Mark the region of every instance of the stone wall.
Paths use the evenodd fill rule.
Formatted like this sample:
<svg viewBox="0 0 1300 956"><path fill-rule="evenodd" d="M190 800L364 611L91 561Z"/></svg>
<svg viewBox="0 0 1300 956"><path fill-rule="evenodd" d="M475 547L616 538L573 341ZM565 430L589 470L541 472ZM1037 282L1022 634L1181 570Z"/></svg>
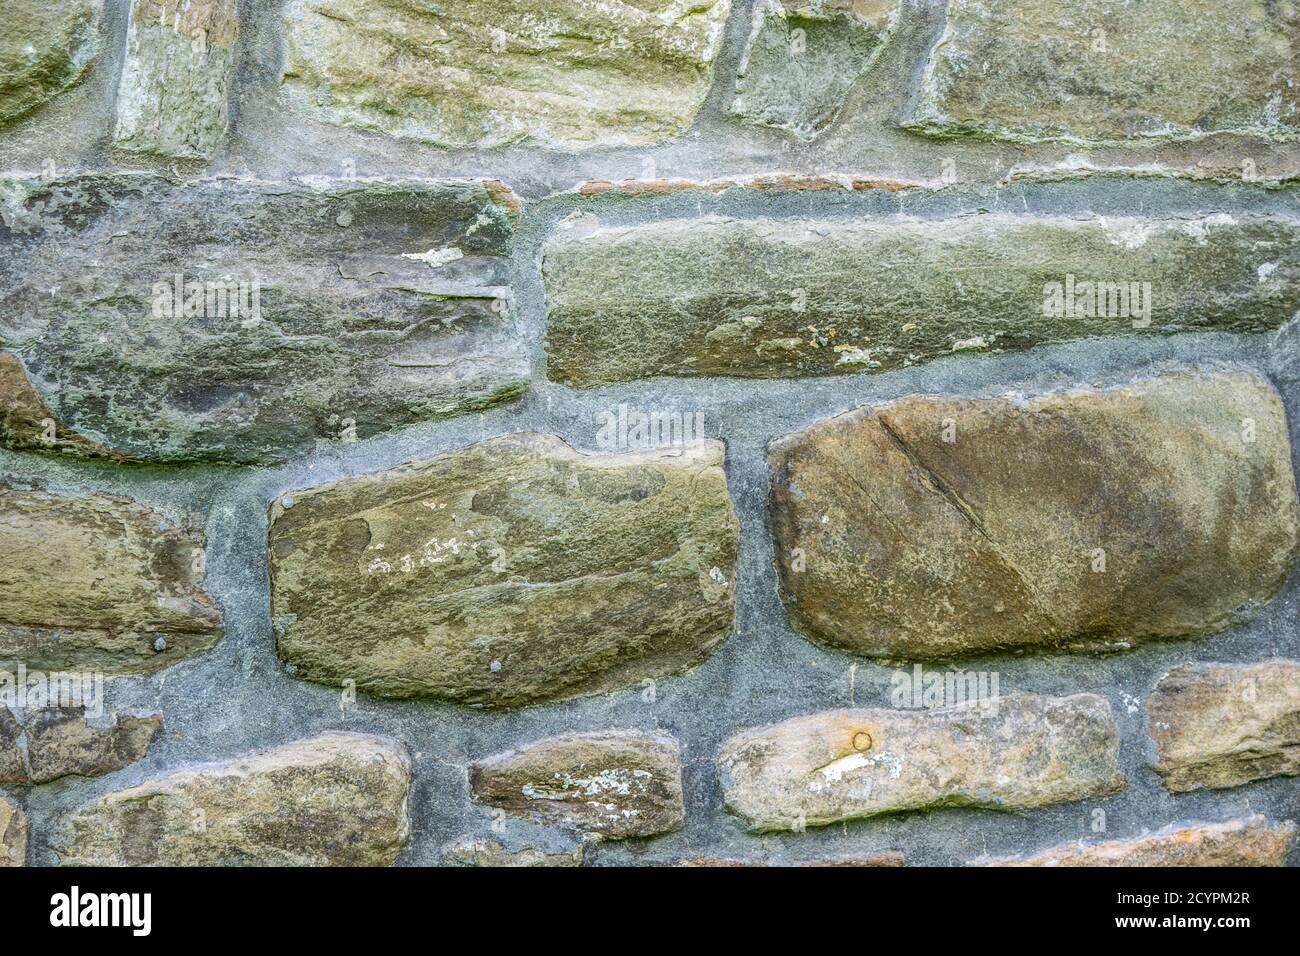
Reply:
<svg viewBox="0 0 1300 956"><path fill-rule="evenodd" d="M15 0L0 45L0 780L0 864L927 865L1295 864L1300 800L1300 515L1294 474L1300 435L1300 17L1291 3L1085 0L640 0L624 4L474 0L448 6L371 0Z"/></svg>

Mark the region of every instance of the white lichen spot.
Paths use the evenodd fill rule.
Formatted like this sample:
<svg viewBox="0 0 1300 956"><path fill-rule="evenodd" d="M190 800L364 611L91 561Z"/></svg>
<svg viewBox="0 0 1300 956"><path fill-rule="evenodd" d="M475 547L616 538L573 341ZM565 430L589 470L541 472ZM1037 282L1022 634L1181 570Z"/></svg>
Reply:
<svg viewBox="0 0 1300 956"><path fill-rule="evenodd" d="M430 249L422 253L403 253L401 257L409 260L423 262L431 268L437 268L464 257L463 252L454 246L442 249Z"/></svg>
<svg viewBox="0 0 1300 956"><path fill-rule="evenodd" d="M1258 279L1261 283L1265 281L1278 269L1278 263L1271 262L1260 265L1257 270Z"/></svg>

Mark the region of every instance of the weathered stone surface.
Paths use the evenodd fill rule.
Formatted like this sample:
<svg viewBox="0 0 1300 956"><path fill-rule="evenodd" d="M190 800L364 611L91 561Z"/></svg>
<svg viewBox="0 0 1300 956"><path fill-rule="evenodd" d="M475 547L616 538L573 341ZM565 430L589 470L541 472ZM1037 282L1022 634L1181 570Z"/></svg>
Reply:
<svg viewBox="0 0 1300 956"><path fill-rule="evenodd" d="M726 807L757 831L794 830L893 812L950 806L1018 810L1110 794L1123 790L1126 784L1117 762L1119 739L1107 700L1095 695L1082 694L1061 698L1022 696L921 712L881 709L837 710L796 717L770 726L741 731L722 746L719 763Z"/></svg>
<svg viewBox="0 0 1300 956"><path fill-rule="evenodd" d="M525 389L529 361L510 315L508 290L499 285L518 201L498 182L435 180L274 182L227 179L179 183L142 173L57 179L0 179L0 293L8 304L0 320L0 346L21 359L22 371L8 358L0 376L0 437L9 447L156 460L216 460L246 463L280 459L324 440L350 440L430 418L483 408L518 395ZM183 302L177 315L176 276L181 276ZM43 406L56 425L39 424Z"/></svg>
<svg viewBox="0 0 1300 956"><path fill-rule="evenodd" d="M474 763L470 769L470 785L474 799L545 825L563 827L613 840L650 836L680 828L684 816L680 748L676 740L665 733L617 730L574 734L545 739Z"/></svg>
<svg viewBox="0 0 1300 956"><path fill-rule="evenodd" d="M172 526L161 514L130 499L105 495L75 496L20 490L0 483L0 534L5 542L0 552L0 670L16 670L18 664L45 671L140 673L153 671L210 648L221 635L222 615L212 596L204 588L205 553L200 539L190 531Z"/></svg>
<svg viewBox="0 0 1300 956"><path fill-rule="evenodd" d="M684 861L679 865L687 867L706 868L760 868L775 865L787 867L901 867L905 865L905 859L902 853L895 851L886 851L881 853L857 856L833 857L815 860L782 862L778 864L756 860L741 860L713 857L694 858Z"/></svg>
<svg viewBox="0 0 1300 956"><path fill-rule="evenodd" d="M96 776L115 771L142 758L163 726L161 714L112 714L108 721L88 721L81 708L50 706L28 711L21 726L6 707L0 704L0 784L41 784L69 775Z"/></svg>
<svg viewBox="0 0 1300 956"><path fill-rule="evenodd" d="M1119 5L1105 0L949 0L946 29L931 55L916 110L904 125L940 136L967 135L1022 141L1061 139L1100 142L1140 138L1188 138L1227 130L1290 140L1300 133L1300 14L1292 3L1248 0L1227 4L1214 0L1157 0Z"/></svg>
<svg viewBox="0 0 1300 956"><path fill-rule="evenodd" d="M78 81L86 67L97 51L97 37L103 0L6 0L4 11L4 28L0 35L0 126L19 118Z"/></svg>
<svg viewBox="0 0 1300 956"><path fill-rule="evenodd" d="M1300 776L1300 661L1273 660L1252 664L1189 664L1167 673L1158 683L1147 701L1148 729L1156 744L1158 759L1155 767L1167 789L1178 792L1206 788L1224 788L1279 775Z"/></svg>
<svg viewBox="0 0 1300 956"><path fill-rule="evenodd" d="M433 696L476 705L507 706L609 691L687 669L702 660L724 639L732 624L738 526L727 491L721 442L703 442L665 449L609 455L581 455L553 435L519 434L497 438L383 473L364 475L288 496L272 505L269 537L272 601L279 655L303 679L336 685L351 678L358 690L389 697Z"/></svg>
<svg viewBox="0 0 1300 956"><path fill-rule="evenodd" d="M209 158L221 142L227 126L227 99L238 22L236 0L133 0L128 31L126 55L116 101L115 145L127 150L180 158Z"/></svg>
<svg viewBox="0 0 1300 956"><path fill-rule="evenodd" d="M812 140L838 113L850 89L866 72L893 30L899 7L898 0L761 0L755 6L751 32L738 68L731 113L747 121L788 131L804 141Z"/></svg>
<svg viewBox="0 0 1300 956"><path fill-rule="evenodd" d="M1052 866L1069 867L1163 867L1167 866L1212 867L1282 866L1297 826L1291 821L1273 824L1257 814L1250 817L1221 823L1178 825L1141 837L1090 844L1077 843L1058 846L1027 857L990 858L973 861L972 865L1014 867Z"/></svg>
<svg viewBox="0 0 1300 956"><path fill-rule="evenodd" d="M26 816L16 802L0 794L0 868L25 866L28 836Z"/></svg>
<svg viewBox="0 0 1300 956"><path fill-rule="evenodd" d="M22 729L19 723L7 707L0 706L0 785L9 785L26 782L27 776L26 768L21 746Z"/></svg>
<svg viewBox="0 0 1300 956"><path fill-rule="evenodd" d="M627 226L576 226L547 241L543 266L549 314L546 342L550 378L580 387L658 375L693 376L789 377L905 367L964 350L1007 351L1092 336L1208 330L1256 332L1279 326L1300 308L1300 228L1291 220L1219 217L1190 221L1041 218L991 214L948 220L891 219L857 223L703 218ZM1137 284L1138 295L1122 299L1117 285L1110 315L1083 296L1084 283ZM1055 311L1067 287L1075 291L1069 311Z"/></svg>
<svg viewBox="0 0 1300 956"><path fill-rule="evenodd" d="M463 866L498 868L533 867L574 867L583 865L584 845L578 842L570 852L552 852L532 847L526 847L512 850L495 840L467 838L446 848L445 855L448 862Z"/></svg>
<svg viewBox="0 0 1300 956"><path fill-rule="evenodd" d="M1299 520L1284 406L1267 380L1242 372L1185 372L1108 389L977 400L916 396L838 416L772 443L773 529L782 594L797 626L819 641L867 655L926 659L1001 649L1119 650L1147 640L1196 636L1218 631L1277 593L1296 553Z"/></svg>
<svg viewBox="0 0 1300 956"><path fill-rule="evenodd" d="M89 723L81 711L67 708L49 708L35 712L24 722L31 782L39 785L68 775L95 776L113 772L144 757L150 745L161 731L163 722L161 714L114 714L107 727Z"/></svg>
<svg viewBox="0 0 1300 956"><path fill-rule="evenodd" d="M288 51L283 83L290 104L325 121L361 127L450 147L493 147L525 140L565 149L656 143L688 130L709 88L710 72L730 6L729 0L704 0L685 5L673 0L639 0L635 3L597 4L568 0L470 0L453 5L414 5L396 0L288 0L283 22Z"/></svg>
<svg viewBox="0 0 1300 956"><path fill-rule="evenodd" d="M106 795L75 813L70 820L66 844L58 849L62 863L70 865L173 865L379 866L393 864L408 837L407 799L410 781L410 763L401 745L387 738L351 733L329 733L219 763L201 765Z"/></svg>

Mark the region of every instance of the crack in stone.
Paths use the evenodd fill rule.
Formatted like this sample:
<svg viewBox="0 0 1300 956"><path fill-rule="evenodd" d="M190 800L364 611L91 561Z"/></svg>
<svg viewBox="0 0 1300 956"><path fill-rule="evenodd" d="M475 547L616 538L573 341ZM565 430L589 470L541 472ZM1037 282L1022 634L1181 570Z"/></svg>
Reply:
<svg viewBox="0 0 1300 956"><path fill-rule="evenodd" d="M920 474L926 487L950 504L975 531L987 542L990 550L1003 566L1017 579L1037 610L1045 619L1054 631L1060 632L1059 623L1018 565L1006 554L988 531L981 517L942 476L925 464L902 437L888 422L883 414L877 414L876 419L883 431Z"/></svg>

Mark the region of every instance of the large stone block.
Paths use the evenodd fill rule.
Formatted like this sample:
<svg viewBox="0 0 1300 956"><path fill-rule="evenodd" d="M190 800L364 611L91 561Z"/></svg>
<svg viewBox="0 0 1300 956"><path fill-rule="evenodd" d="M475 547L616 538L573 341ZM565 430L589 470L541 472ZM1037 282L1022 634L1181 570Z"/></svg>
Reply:
<svg viewBox="0 0 1300 956"><path fill-rule="evenodd" d="M409 759L400 744L386 738L352 733L329 733L219 763L198 765L128 789L110 792L72 814L64 842L56 848L63 864L94 866L381 866L393 864L409 836L407 801L410 779Z"/></svg>
<svg viewBox="0 0 1300 956"><path fill-rule="evenodd" d="M1300 776L1300 661L1272 660L1251 664L1196 664L1176 668L1161 679L1147 701L1148 729L1155 742L1158 756L1156 768L1166 789L1179 792L1205 788L1225 788L1279 775Z"/></svg>
<svg viewBox="0 0 1300 956"><path fill-rule="evenodd" d="M881 219L861 222L704 218L625 226L574 226L545 244L543 267L549 318L546 345L550 378L576 386L592 386L652 376L792 377L908 367L959 351L1012 351L1085 337L1211 330L1257 332L1279 327L1300 309L1300 229L1292 219L1212 217L1198 220L1076 219L987 214L949 220Z"/></svg>
<svg viewBox="0 0 1300 956"><path fill-rule="evenodd" d="M1138 139L1186 139L1222 131L1293 140L1300 132L1300 14L1293 3L1268 0L1147 0L1136 4L1102 0L949 0L946 29L930 55L916 109L904 124L913 129L942 136L966 135L1026 142L1049 139L1096 143Z"/></svg>
<svg viewBox="0 0 1300 956"><path fill-rule="evenodd" d="M957 806L1019 811L1110 794L1123 790L1126 782L1118 766L1119 737L1106 699L1081 693L1070 697L1010 697L923 712L881 709L839 710L806 715L738 733L722 746L719 762L725 805L756 831L795 830L891 812Z"/></svg>
<svg viewBox="0 0 1300 956"><path fill-rule="evenodd" d="M0 179L0 290L9 305L0 320L0 346L13 356L0 369L0 441L8 447L153 460L213 460L246 463L281 459L321 441L353 440L421 420L479 409L519 395L526 386L528 358L510 317L509 292L501 283L518 201L497 182L435 180L278 182L218 179L179 183L149 175L107 174L59 180Z"/></svg>
<svg viewBox="0 0 1300 956"><path fill-rule="evenodd" d="M394 0L290 0L285 7L283 24L287 45L284 85L290 104L320 119L451 147L494 147L526 140L563 149L656 143L688 130L708 91L711 66L730 7L730 0L702 0L688 4L667 0L611 4L564 0L467 0L453 5L412 4Z"/></svg>
<svg viewBox="0 0 1300 956"><path fill-rule="evenodd" d="M21 490L0 483L0 522L5 546L0 549L0 670L14 671L19 665L45 671L100 672L122 674L150 672L210 648L221 634L222 615L213 597L203 587L207 559L200 539L185 529L174 527L160 513L128 499L104 495L76 496Z"/></svg>
<svg viewBox="0 0 1300 956"><path fill-rule="evenodd" d="M1122 650L1143 641L1204 635L1223 629L1272 597L1285 580L1296 552L1300 523L1285 411L1269 382L1245 372L1185 372L1106 389L987 399L917 396L840 415L772 443L773 526L782 595L797 625L816 640L867 655L924 659L1008 649Z"/></svg>
<svg viewBox="0 0 1300 956"><path fill-rule="evenodd" d="M364 475L284 497L272 507L269 540L273 611L279 655L299 678L335 685L352 679L357 689L387 697L433 696L475 705L508 706L614 690L689 668L704 659L726 636L732 624L738 525L727 493L721 442L704 442L667 449L608 455L582 455L551 435L523 434L497 438L380 474Z"/></svg>

